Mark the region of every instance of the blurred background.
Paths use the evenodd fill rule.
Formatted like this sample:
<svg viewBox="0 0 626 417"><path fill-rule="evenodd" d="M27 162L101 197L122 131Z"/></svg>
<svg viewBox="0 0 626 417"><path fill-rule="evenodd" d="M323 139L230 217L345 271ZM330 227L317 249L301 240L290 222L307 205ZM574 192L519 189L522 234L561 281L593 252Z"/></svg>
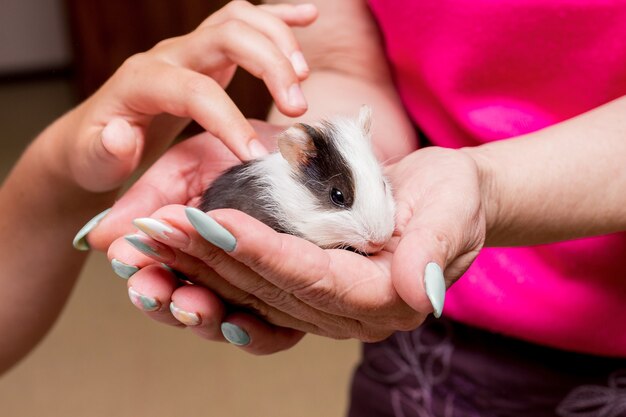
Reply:
<svg viewBox="0 0 626 417"><path fill-rule="evenodd" d="M71 417L124 416L342 416L346 410L350 374L358 356L359 345L354 341L341 342L309 336L290 351L266 357L253 357L225 344L205 342L184 331L156 324L143 317L127 299L125 282L112 273L104 254L92 254L63 314L50 333L32 354L0 378L0 415L16 417L38 415ZM213 0L0 0L0 124L3 134L0 156L0 179L4 178L24 148L44 127L98 88L128 56L151 47L160 40L191 31L207 16L228 2ZM227 91L248 117L264 118L271 100L261 83L239 72Z"/></svg>

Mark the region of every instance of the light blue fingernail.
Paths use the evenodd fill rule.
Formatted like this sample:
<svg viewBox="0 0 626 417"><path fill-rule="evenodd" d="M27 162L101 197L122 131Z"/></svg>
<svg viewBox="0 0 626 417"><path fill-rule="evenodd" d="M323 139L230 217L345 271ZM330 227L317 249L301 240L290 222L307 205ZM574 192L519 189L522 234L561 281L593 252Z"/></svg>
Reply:
<svg viewBox="0 0 626 417"><path fill-rule="evenodd" d="M121 278L128 279L138 271L139 269L137 266L129 265L114 258L111 261L111 265L114 272Z"/></svg>
<svg viewBox="0 0 626 417"><path fill-rule="evenodd" d="M187 207L185 210L186 216L192 225L202 237L214 245L228 252L230 252L234 250L236 246L236 239L230 232L201 210L191 207Z"/></svg>
<svg viewBox="0 0 626 417"><path fill-rule="evenodd" d="M221 325L221 329L222 333L226 340L232 344L239 346L247 346L250 342L250 338L247 332L246 332L238 326L224 321Z"/></svg>
<svg viewBox="0 0 626 417"><path fill-rule="evenodd" d="M135 235L127 235L123 238L135 248L146 255L151 256L157 258L161 258L162 256L155 247L151 246L148 242L149 238L142 236L134 234ZM150 240L151 243L154 242Z"/></svg>
<svg viewBox="0 0 626 417"><path fill-rule="evenodd" d="M135 290L131 287L129 287L128 290L129 297L134 305L144 311L154 311L158 310L161 306L160 302L154 298L147 296L141 294Z"/></svg>
<svg viewBox="0 0 626 417"><path fill-rule="evenodd" d="M444 276L441 268L437 263L431 262L426 265L424 279L426 294L432 305L434 310L433 314L437 319L441 316L445 301L446 287Z"/></svg>
<svg viewBox="0 0 626 417"><path fill-rule="evenodd" d="M90 249L89 245L86 239L86 237L97 225L109 212L112 208L109 208L100 213L87 222L78 232L75 236L72 243L75 248L82 251L86 251Z"/></svg>

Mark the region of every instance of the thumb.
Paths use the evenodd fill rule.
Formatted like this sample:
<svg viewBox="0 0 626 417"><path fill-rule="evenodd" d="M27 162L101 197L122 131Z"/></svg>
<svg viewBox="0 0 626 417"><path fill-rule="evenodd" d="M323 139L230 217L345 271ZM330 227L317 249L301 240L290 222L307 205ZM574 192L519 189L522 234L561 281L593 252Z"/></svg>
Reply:
<svg viewBox="0 0 626 417"><path fill-rule="evenodd" d="M393 285L400 296L410 307L419 312L427 312L432 311L436 318L441 316L444 304L447 284L444 275L450 246L446 237L441 234L434 233L432 229L416 228L407 232L399 242L394 255L391 272Z"/></svg>
<svg viewBox="0 0 626 417"><path fill-rule="evenodd" d="M77 171L81 174L76 176L76 180L83 188L95 192L103 192L117 188L126 180L139 164L143 141L140 140L140 132L136 130L125 120L121 118L113 118L93 139L85 141L82 145L86 148L80 153L85 156L80 159L80 165Z"/></svg>

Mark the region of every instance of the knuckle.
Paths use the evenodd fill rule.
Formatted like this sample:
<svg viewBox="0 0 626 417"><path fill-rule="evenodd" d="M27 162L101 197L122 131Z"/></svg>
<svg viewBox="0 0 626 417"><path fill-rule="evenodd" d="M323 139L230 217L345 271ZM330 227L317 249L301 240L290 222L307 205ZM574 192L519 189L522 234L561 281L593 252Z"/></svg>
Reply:
<svg viewBox="0 0 626 417"><path fill-rule="evenodd" d="M251 291L249 291L259 299L263 301L269 305L273 306L280 310L286 307L290 306L294 304L293 296L289 293L271 284L267 283L263 283Z"/></svg>
<svg viewBox="0 0 626 417"><path fill-rule="evenodd" d="M184 82L185 90L188 94L195 95L202 95L206 93L208 89L208 85L206 80L202 77L195 76L191 76Z"/></svg>
<svg viewBox="0 0 626 417"><path fill-rule="evenodd" d="M255 6L252 6L248 1L242 0L238 0L236 1L231 1L225 8L229 13L233 13L236 14Z"/></svg>
<svg viewBox="0 0 626 417"><path fill-rule="evenodd" d="M322 279L312 281L306 280L306 283L298 284L288 290L296 297L306 303L318 307L328 305L326 304L337 302L336 297L332 287L326 284L326 280Z"/></svg>
<svg viewBox="0 0 626 417"><path fill-rule="evenodd" d="M145 66L148 59L148 53L142 52L133 55L127 58L122 64L119 69L119 72L130 75L134 75L138 74L142 72Z"/></svg>
<svg viewBox="0 0 626 417"><path fill-rule="evenodd" d="M204 263L213 269L219 269L222 264L226 261L227 257L221 250L216 247L207 247L202 250L199 257Z"/></svg>
<svg viewBox="0 0 626 417"><path fill-rule="evenodd" d="M251 313L258 317L265 318L269 317L269 309L268 305L263 302L255 296L251 294L246 294L240 299L235 301L235 304L240 307L243 307Z"/></svg>
<svg viewBox="0 0 626 417"><path fill-rule="evenodd" d="M235 19L224 21L220 26L221 31L223 31L226 38L231 40L238 39L245 30L246 32L249 28L247 24L242 21Z"/></svg>

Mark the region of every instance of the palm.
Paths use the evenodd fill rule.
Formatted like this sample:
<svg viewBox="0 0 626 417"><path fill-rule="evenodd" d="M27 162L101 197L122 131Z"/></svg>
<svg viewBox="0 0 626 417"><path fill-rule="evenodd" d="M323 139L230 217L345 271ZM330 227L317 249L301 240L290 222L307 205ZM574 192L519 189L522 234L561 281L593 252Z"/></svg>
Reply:
<svg viewBox="0 0 626 417"><path fill-rule="evenodd" d="M136 218L148 216L158 208L171 204L194 205L204 189L224 170L240 161L223 143L209 133L204 133L184 141L174 146L152 166L145 173L124 195L114 206L112 210L102 222L100 226L90 233L89 240L92 247L101 250L106 250L113 240L134 230L131 221ZM282 128L258 121L251 121L257 132L261 141L267 146L272 146L272 136Z"/></svg>

